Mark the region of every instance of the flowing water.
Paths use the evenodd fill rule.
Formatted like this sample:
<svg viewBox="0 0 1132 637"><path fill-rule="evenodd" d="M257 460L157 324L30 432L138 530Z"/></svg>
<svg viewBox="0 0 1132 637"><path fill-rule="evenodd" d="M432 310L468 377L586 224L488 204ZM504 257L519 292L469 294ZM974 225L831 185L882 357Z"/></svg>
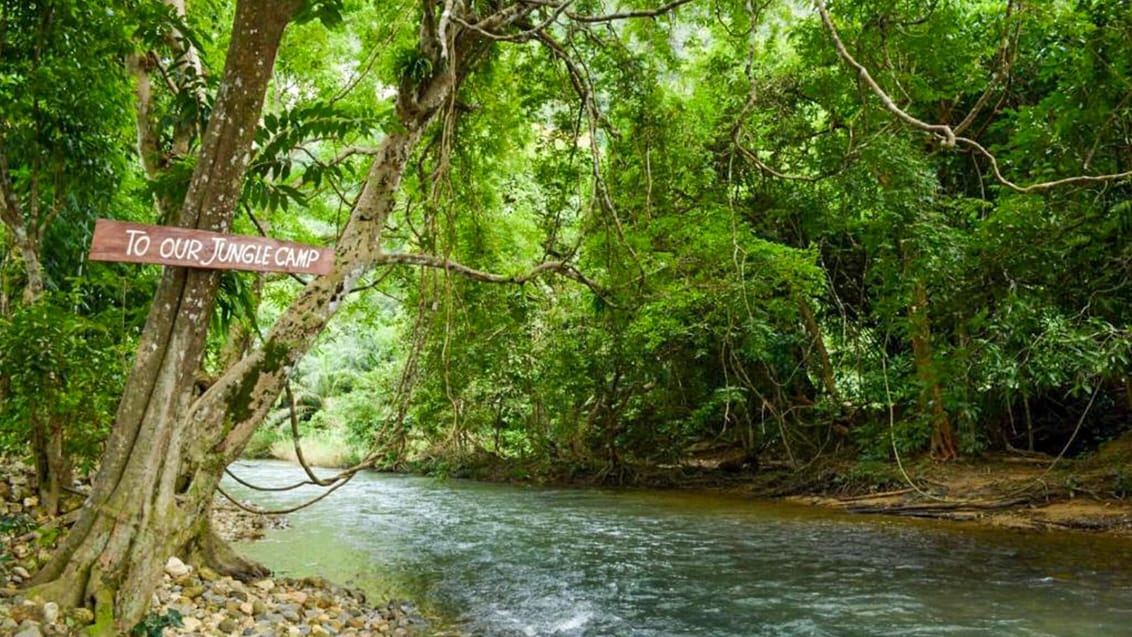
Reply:
<svg viewBox="0 0 1132 637"><path fill-rule="evenodd" d="M1040 535L837 514L809 508L690 492L531 488L365 473L314 507L289 515L291 527L239 548L284 575L320 574L379 596L413 600L439 625L482 636L916 636L1132 636L1132 541L1079 534ZM278 485L302 479L299 468L275 462L240 462L232 470L250 482ZM254 493L228 485L241 496L267 506L291 505L320 491L310 487L286 493Z"/></svg>

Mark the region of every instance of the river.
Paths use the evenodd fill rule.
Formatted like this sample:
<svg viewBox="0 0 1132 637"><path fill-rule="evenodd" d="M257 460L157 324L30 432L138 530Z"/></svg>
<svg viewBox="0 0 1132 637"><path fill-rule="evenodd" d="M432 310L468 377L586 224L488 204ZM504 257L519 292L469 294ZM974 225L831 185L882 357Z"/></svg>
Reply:
<svg viewBox="0 0 1132 637"><path fill-rule="evenodd" d="M288 516L292 526L239 549L285 576L321 575L379 596L413 600L439 626L485 637L538 636L730 637L779 636L1014 636L1099 637L1132 635L1132 540L1071 533L1043 535L833 513L818 509L693 492L522 487L382 474L363 474L321 503ZM266 485L281 485L302 479L301 469L287 463L239 462L231 468L243 479ZM239 496L270 507L292 505L321 491L311 486L285 493L254 493L227 483Z"/></svg>

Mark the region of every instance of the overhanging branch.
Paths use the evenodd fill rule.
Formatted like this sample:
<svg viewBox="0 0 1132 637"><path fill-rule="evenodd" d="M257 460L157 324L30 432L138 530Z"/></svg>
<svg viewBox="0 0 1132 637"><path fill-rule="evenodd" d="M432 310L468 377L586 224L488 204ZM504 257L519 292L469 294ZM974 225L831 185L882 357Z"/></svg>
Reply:
<svg viewBox="0 0 1132 637"><path fill-rule="evenodd" d="M860 78L882 102L887 110L899 119L912 126L926 132L932 133L940 137L945 147L955 147L955 132L947 125L927 123L913 116L901 109L875 80L866 67L861 64L849 53L831 19L826 4L823 0L815 0L818 10L839 55L849 66L856 70Z"/></svg>
<svg viewBox="0 0 1132 637"><path fill-rule="evenodd" d="M657 8L627 11L598 15L589 15L566 10L573 4L573 0L562 0L555 2L546 2L535 0L526 0L511 5L476 22L454 14L450 18L452 22L491 40L520 42L530 40L559 20L563 15L570 21L583 24L598 24L633 19L657 18L695 0L674 0ZM502 29L519 23L540 8L547 9L550 13L533 25L526 25L516 32L506 33Z"/></svg>
<svg viewBox="0 0 1132 637"><path fill-rule="evenodd" d="M848 128L848 144L840 168L834 171L813 175L788 173L775 169L762 160L758 155L758 151L747 147L743 144L744 122L757 103L759 94L757 80L754 68L757 49L757 29L762 13L769 5L769 0L760 5L748 2L746 6L750 21L748 50L745 71L749 84L748 98L731 129L731 137L732 143L742 156L762 172L779 179L797 181L816 182L836 174L849 165L853 152L854 140L852 129Z"/></svg>
<svg viewBox="0 0 1132 637"><path fill-rule="evenodd" d="M578 14L571 12L567 13L567 17L576 22L591 23L599 23L638 18L651 18L666 14L679 7L695 0L674 0L656 9L636 10L595 16Z"/></svg>
<svg viewBox="0 0 1132 637"><path fill-rule="evenodd" d="M995 156L977 141L959 135L948 125L924 122L901 109L875 80L866 68L855 59L847 50L829 14L825 0L815 0L815 4L838 54L846 64L856 70L860 78L880 100L884 106L893 116L914 128L933 135L940 139L942 147L950 149L962 145L974 150L989 160L995 180L1012 191L1025 194L1044 191L1067 185L1093 183L1104 183L1132 178L1132 171L1128 171L1099 175L1080 175L1022 186L1004 176Z"/></svg>
<svg viewBox="0 0 1132 637"><path fill-rule="evenodd" d="M478 281L492 283L507 283L522 284L547 273L554 273L583 284L600 296L605 297L605 292L600 285L580 272L571 264L561 261L547 261L539 264L524 273L512 275L504 275L476 269L444 257L415 253L385 253L376 258L374 265L387 265L404 264L445 270Z"/></svg>

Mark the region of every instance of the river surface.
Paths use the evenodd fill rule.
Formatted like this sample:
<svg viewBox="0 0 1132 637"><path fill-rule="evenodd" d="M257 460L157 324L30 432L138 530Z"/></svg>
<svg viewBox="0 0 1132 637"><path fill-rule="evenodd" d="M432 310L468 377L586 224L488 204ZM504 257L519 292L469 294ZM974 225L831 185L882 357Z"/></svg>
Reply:
<svg viewBox="0 0 1132 637"><path fill-rule="evenodd" d="M265 539L239 548L285 576L321 575L379 596L412 600L441 627L481 636L637 636L641 637L860 636L1132 636L1132 540L1069 533L1042 535L840 514L805 507L690 492L538 488L364 473L317 505L288 516L292 527L269 532ZM303 479L298 467L276 462L239 462L231 468L247 481L276 486ZM289 506L321 491L310 486L287 493L256 493L228 484L239 496L266 506Z"/></svg>

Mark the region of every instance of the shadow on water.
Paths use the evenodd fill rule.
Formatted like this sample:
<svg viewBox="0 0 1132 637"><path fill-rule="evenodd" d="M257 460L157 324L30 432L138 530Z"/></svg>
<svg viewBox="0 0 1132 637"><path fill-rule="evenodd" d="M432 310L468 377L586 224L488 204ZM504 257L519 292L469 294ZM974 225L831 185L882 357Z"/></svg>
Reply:
<svg viewBox="0 0 1132 637"><path fill-rule="evenodd" d="M365 473L325 501L290 516L291 527L239 548L284 575L318 574L365 589L374 596L414 600L428 614L469 634L489 636L809 636L948 635L1102 637L1132 634L1132 541L1078 534L1034 534L841 514L814 508L684 491L630 491L532 488ZM300 480L300 469L280 462L242 462L233 468L242 477L265 485ZM267 506L289 505L318 492L311 487L285 493L254 493L231 486L241 496Z"/></svg>

